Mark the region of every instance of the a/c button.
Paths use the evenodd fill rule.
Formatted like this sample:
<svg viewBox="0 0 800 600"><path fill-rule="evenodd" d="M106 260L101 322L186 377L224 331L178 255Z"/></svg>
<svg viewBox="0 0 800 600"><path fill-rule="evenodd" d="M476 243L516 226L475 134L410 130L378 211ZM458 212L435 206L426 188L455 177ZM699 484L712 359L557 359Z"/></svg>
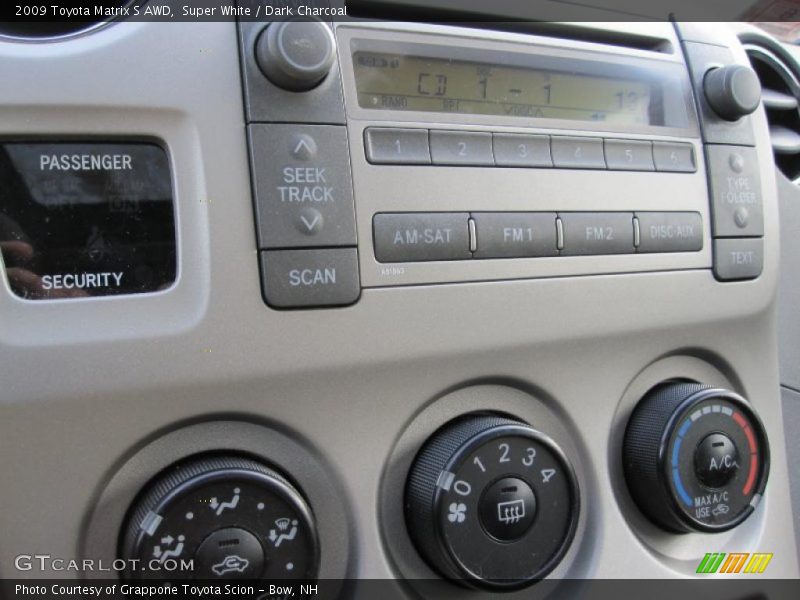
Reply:
<svg viewBox="0 0 800 600"><path fill-rule="evenodd" d="M357 250L353 248L327 248L323 249L262 251L261 255L262 259L262 279L264 295L267 304L275 308L286 308L340 306L354 303L360 295L360 283L358 271Z"/></svg>

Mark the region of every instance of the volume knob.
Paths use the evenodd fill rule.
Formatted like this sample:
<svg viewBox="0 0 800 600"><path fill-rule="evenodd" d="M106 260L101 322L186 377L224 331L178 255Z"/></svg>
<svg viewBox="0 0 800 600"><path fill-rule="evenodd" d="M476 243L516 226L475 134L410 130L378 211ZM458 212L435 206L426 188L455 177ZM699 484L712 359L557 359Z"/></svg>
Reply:
<svg viewBox="0 0 800 600"><path fill-rule="evenodd" d="M272 23L259 36L255 49L257 62L265 76L274 84L289 91L307 91L319 85L328 74L333 66L336 54L335 39L329 26L317 20L291 20Z"/></svg>

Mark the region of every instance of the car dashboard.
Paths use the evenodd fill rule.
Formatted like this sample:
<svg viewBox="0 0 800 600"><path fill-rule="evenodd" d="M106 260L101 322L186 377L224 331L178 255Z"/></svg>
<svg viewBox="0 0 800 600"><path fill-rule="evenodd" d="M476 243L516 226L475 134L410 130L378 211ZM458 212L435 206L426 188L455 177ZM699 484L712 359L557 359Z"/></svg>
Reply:
<svg viewBox="0 0 800 600"><path fill-rule="evenodd" d="M0 489L0 575L11 599L24 583L97 581L316 582L323 597L391 596L428 598L575 594L580 581L682 580L681 594L705 593L700 580L730 585L720 597L790 597L799 572L796 531L800 492L798 320L796 152L798 51L747 24L654 21L506 24L503 20L320 19L118 20L75 35L34 42L9 33L0 40L0 356Z"/></svg>

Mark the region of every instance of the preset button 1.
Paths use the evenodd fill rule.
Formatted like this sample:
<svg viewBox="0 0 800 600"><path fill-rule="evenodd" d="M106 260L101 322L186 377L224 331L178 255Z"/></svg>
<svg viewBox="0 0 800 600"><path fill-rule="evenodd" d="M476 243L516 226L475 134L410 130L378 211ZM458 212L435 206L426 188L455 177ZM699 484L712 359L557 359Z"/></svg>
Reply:
<svg viewBox="0 0 800 600"><path fill-rule="evenodd" d="M256 204L258 235L260 248L282 248L356 245L356 236L352 184L349 162L349 151L345 127L318 125L282 125L250 125L252 166Z"/></svg>

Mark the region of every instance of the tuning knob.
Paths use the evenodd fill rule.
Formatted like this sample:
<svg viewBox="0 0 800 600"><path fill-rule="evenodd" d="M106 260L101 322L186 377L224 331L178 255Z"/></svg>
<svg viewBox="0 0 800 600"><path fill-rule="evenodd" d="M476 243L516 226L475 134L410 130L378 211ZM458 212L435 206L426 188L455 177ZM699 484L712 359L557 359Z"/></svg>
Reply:
<svg viewBox="0 0 800 600"><path fill-rule="evenodd" d="M524 587L542 578L554 568L566 552L573 537L578 517L579 496L574 474L563 453L551 439L524 423L498 416L470 416L450 423L436 433L419 452L410 471L405 493L405 513L410 535L420 553L442 575L475 587L512 589Z"/></svg>
<svg viewBox="0 0 800 600"><path fill-rule="evenodd" d="M644 514L663 528L678 532L700 531L717 532L731 529L747 518L761 500L767 481L769 466L769 449L766 433L757 415L744 399L730 391L694 383L670 383L658 387L648 393L635 409L626 430L623 446L624 471L631 495Z"/></svg>
<svg viewBox="0 0 800 600"><path fill-rule="evenodd" d="M318 86L331 70L336 56L336 48L335 39L329 26L319 20L298 20L271 23L260 35L255 48L257 63L266 77L276 85L290 91L306 91Z"/></svg>
<svg viewBox="0 0 800 600"><path fill-rule="evenodd" d="M237 579L310 579L316 576L319 553L317 536L311 511L299 491L280 474L254 460L233 455L192 459L171 468L149 485L132 508L123 533L121 546L124 559L137 559L139 567L126 573L126 579L155 578L218 580ZM189 563L193 568L181 569Z"/></svg>
<svg viewBox="0 0 800 600"><path fill-rule="evenodd" d="M755 111L761 100L761 86L757 75L751 68L741 65L727 65L709 70L704 77L703 85L705 97L715 113L723 119L730 121L735 121Z"/></svg>

